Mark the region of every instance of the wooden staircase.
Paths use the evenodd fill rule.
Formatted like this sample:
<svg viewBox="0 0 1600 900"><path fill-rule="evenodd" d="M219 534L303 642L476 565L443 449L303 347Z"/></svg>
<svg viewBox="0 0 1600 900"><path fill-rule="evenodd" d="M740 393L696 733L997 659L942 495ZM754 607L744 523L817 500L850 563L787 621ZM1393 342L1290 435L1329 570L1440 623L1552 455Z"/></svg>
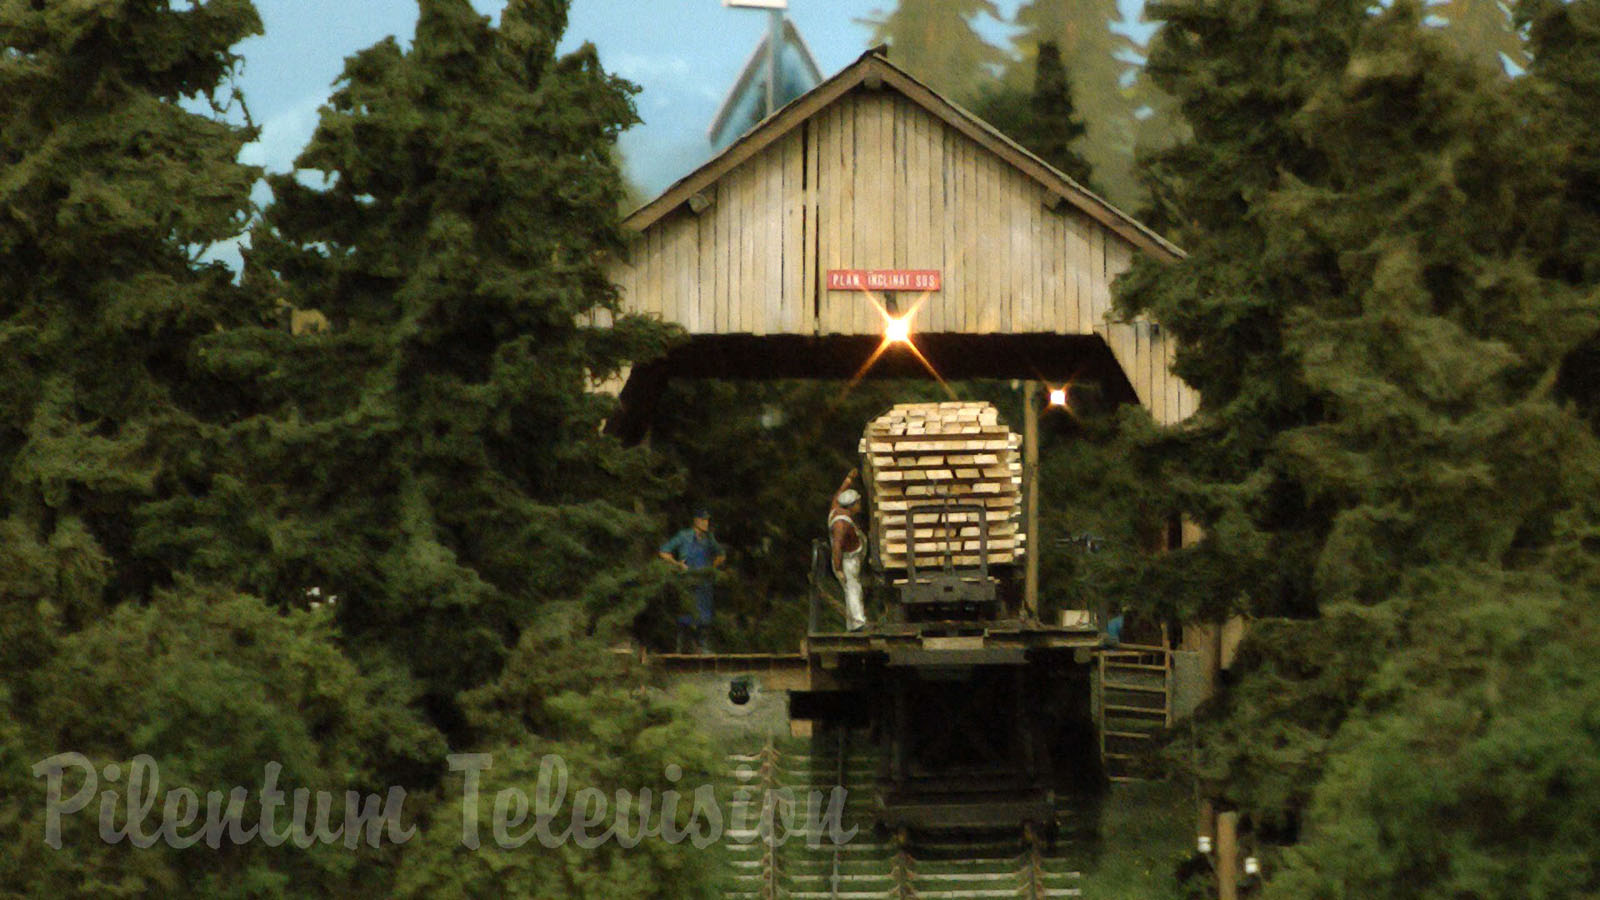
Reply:
<svg viewBox="0 0 1600 900"><path fill-rule="evenodd" d="M1096 705L1101 755L1108 777L1113 781L1136 781L1132 762L1149 750L1153 736L1172 724L1172 656L1164 635L1162 645L1122 644L1115 648L1099 651Z"/></svg>

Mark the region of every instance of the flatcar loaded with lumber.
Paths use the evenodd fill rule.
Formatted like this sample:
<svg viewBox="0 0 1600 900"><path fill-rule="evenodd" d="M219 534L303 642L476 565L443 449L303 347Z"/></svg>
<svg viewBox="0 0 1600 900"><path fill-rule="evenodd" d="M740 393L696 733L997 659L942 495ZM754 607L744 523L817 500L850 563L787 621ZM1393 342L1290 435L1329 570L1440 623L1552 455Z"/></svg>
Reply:
<svg viewBox="0 0 1600 900"><path fill-rule="evenodd" d="M1075 783L1094 781L1098 771L1089 698L1090 661L1100 638L1094 622L1043 623L1020 603L1023 559L1021 438L1010 430L988 402L898 404L868 424L859 443L870 515L869 558L890 592L882 616L864 629L831 631L820 624L820 591L813 591L811 624L806 639L808 689L790 692L790 717L848 730L877 742L875 819L902 834L1003 832L1051 838L1070 806Z"/></svg>
<svg viewBox="0 0 1600 900"><path fill-rule="evenodd" d="M869 495L873 563L898 590L900 602L893 607L894 616L910 621L957 618L997 618L1017 604L1017 580L1013 574L1025 551L1025 535L1021 529L1021 438L999 421L998 411L985 401L899 404L869 423L860 444Z"/></svg>

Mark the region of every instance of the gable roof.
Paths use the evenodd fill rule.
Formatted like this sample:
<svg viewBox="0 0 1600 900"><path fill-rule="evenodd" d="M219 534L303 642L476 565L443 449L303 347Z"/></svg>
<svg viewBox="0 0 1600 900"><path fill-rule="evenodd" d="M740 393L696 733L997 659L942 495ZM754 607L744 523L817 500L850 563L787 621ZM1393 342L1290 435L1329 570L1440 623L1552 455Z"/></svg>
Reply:
<svg viewBox="0 0 1600 900"><path fill-rule="evenodd" d="M860 85L891 88L937 118L995 154L1103 226L1143 250L1167 261L1183 258L1184 252L1165 238L1062 173L978 117L939 94L887 60L882 47L871 49L831 78L777 110L728 147L626 217L622 223L625 228L642 231L833 102Z"/></svg>

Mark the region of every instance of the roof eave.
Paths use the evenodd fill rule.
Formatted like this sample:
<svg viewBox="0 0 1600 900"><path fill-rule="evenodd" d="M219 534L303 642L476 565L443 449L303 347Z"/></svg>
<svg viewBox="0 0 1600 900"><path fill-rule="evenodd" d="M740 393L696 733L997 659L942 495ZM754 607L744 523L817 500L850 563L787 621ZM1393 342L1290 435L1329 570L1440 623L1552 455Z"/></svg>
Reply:
<svg viewBox="0 0 1600 900"><path fill-rule="evenodd" d="M933 90L887 60L876 47L823 83L770 114L729 146L624 218L623 228L643 231L673 210L847 92L874 76L945 122L1013 164L1090 217L1138 247L1165 261L1176 261L1187 255L1176 245L1067 176L972 113Z"/></svg>

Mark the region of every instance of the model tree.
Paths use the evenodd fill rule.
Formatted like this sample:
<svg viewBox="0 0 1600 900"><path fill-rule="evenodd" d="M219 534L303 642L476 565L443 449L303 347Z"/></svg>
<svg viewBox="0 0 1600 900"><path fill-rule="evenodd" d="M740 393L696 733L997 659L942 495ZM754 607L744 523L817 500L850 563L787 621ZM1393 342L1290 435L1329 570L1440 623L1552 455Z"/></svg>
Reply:
<svg viewBox="0 0 1600 900"><path fill-rule="evenodd" d="M163 549L200 572L240 573L251 590L298 603L309 589L337 595L340 623L353 640L406 659L424 683L441 722L449 724L455 693L492 678L520 629L556 600L578 602L597 573L630 562L629 549L658 529L632 507L655 483L643 456L597 434L610 402L590 382L663 345L664 330L621 315L609 329L590 324L613 316L617 297L603 270L605 255L622 250L615 212L622 187L611 150L617 132L634 120L629 85L603 71L591 46L558 57L564 3L512 2L496 27L463 0L425 0L411 46L388 39L351 57L295 174L270 178L275 198L246 255L251 289L324 314L330 327L316 335L245 329L218 340L214 359L256 412L219 438L227 465L203 495L164 509Z"/></svg>
<svg viewBox="0 0 1600 900"><path fill-rule="evenodd" d="M960 102L968 102L994 82L1000 67L1008 59L1005 51L984 39L973 26L973 19L981 15L999 19L998 9L991 0L902 0L890 11L875 10L870 18L858 20L872 29L872 44L889 44L891 60L939 92Z"/></svg>
<svg viewBox="0 0 1600 900"><path fill-rule="evenodd" d="M260 171L235 161L254 130L195 109L227 107L235 43L261 29L255 10L248 2L200 3L178 9L162 3L122 0L90 6L12 3L0 6L0 272L0 522L7 550L25 563L0 571L0 604L45 602L45 616L81 623L99 614L107 597L139 597L170 577L169 569L135 546L140 512L155 500L185 492L186 460L200 421L224 402L191 367L199 338L248 316L226 266L206 259L206 251L244 231L250 211L249 190ZM30 608L22 616L36 627L39 616Z"/></svg>
<svg viewBox="0 0 1600 900"><path fill-rule="evenodd" d="M1596 559L1584 539L1597 521L1595 436L1555 388L1574 348L1597 329L1595 290L1551 263L1571 251L1545 211L1566 197L1574 153L1519 111L1511 84L1456 50L1406 3L1372 17L1356 4L1284 2L1240 8L1181 3L1156 8L1167 23L1151 65L1182 105L1196 137L1162 159L1182 176L1169 196L1192 255L1171 268L1144 267L1122 298L1130 308L1150 311L1185 340L1177 366L1204 398L1195 428L1150 450L1168 465L1179 502L1208 529L1201 545L1167 559L1188 609L1202 615L1241 610L1262 617L1235 667L1236 682L1201 719L1194 767L1208 793L1247 812L1258 829L1292 842L1274 889L1299 898L1344 889L1379 898L1494 892L1489 882L1514 877L1525 896L1561 896L1593 888L1593 868L1548 862L1582 857L1591 795L1552 787L1580 782L1595 739L1554 709L1589 709L1594 681L1564 663L1594 653L1596 637L1579 612L1593 583ZM1518 798L1562 796L1531 809Z"/></svg>
<svg viewBox="0 0 1600 900"><path fill-rule="evenodd" d="M1037 49L1033 82L1029 92L1003 87L985 94L976 107L980 116L1056 168L1081 184L1089 185L1091 166L1078 149L1087 132L1086 126L1075 110L1073 89L1059 52L1053 43L1043 43Z"/></svg>

